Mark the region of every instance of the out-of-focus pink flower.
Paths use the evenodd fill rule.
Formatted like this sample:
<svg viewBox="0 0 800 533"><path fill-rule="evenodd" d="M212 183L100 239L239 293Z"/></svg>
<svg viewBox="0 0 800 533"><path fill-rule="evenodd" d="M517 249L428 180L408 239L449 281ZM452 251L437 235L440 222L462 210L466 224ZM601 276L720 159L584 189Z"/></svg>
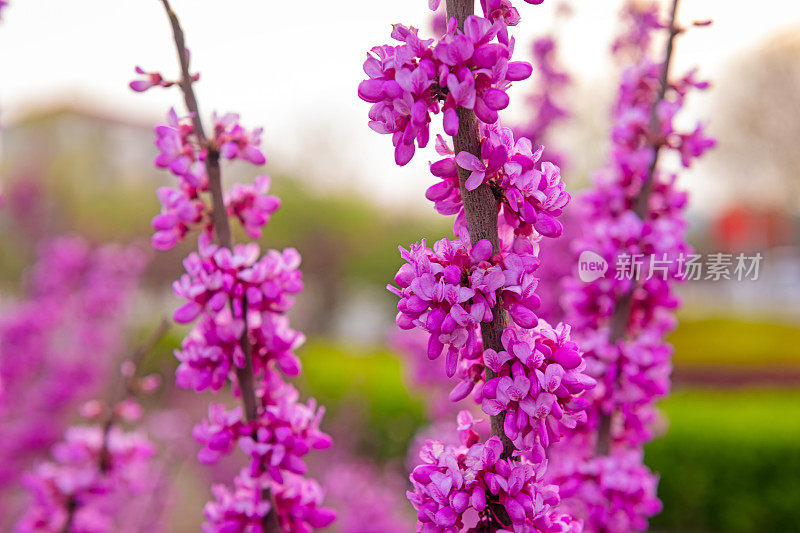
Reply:
<svg viewBox="0 0 800 533"><path fill-rule="evenodd" d="M260 166L266 163L266 158L259 148L261 141L262 128L258 128L250 132L246 131L239 123L239 115L234 113L228 113L221 116L213 116L214 132L214 140L222 156L228 159L243 159L254 165Z"/></svg>
<svg viewBox="0 0 800 533"><path fill-rule="evenodd" d="M261 175L256 177L253 184L249 185L236 183L225 196L225 203L229 215L238 218L247 235L255 240L261 237L261 228L269 222L271 216L281 205L280 199L275 196L268 195L271 181L268 175Z"/></svg>

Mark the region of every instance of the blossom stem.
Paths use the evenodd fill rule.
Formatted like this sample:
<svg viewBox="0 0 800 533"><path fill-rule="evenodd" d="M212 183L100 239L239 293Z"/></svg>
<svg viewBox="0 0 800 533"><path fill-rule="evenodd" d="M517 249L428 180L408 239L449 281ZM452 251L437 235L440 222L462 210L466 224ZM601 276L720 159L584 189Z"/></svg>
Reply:
<svg viewBox="0 0 800 533"><path fill-rule="evenodd" d="M465 184L471 172L460 167L458 169L460 190L464 208L469 235L472 244L484 239L491 243L494 255L500 252L497 216L498 210L498 201L486 183L471 191L467 190ZM466 151L480 158L480 141L478 120L474 111L460 106L456 111L460 127L453 137L455 153ZM492 322L481 322L481 332L484 349L503 351L501 336L508 323L508 318L502 303L502 297L498 292L496 305L492 308ZM446 0L447 18L456 17L458 26L462 31L467 17L474 14L474 0ZM503 458L509 458L515 448L512 442L505 434L504 426L505 410L497 415L491 417L491 432L502 440L504 449ZM497 375L487 367L485 371L487 381Z"/></svg>
<svg viewBox="0 0 800 533"><path fill-rule="evenodd" d="M660 123L658 115L658 107L665 98L669 82L669 72L673 53L675 37L680 33L680 29L676 26L676 18L679 0L673 0L671 11L665 55L660 76L658 93L650 108L650 134L653 139L653 156L641 190L633 203L633 211L642 221L646 219L655 174L661 149L665 145L660 133ZM610 322L609 344L615 344L625 337L633 302L633 294L636 288L634 279L634 286L624 295L618 301ZM609 455L612 438L611 433L611 417L613 413L601 413L598 428L598 434L596 446L596 456ZM617 380L619 373L619 368L617 368Z"/></svg>
<svg viewBox="0 0 800 533"><path fill-rule="evenodd" d="M208 152L204 163L209 183L212 205L211 219L218 244L226 248L232 249L232 234L224 202L220 164L219 160L220 156L219 149L206 136L193 87L193 80L189 70L189 58L182 29L178 18L167 0L161 0L170 20L181 69L180 87L184 97L185 104L191 116L195 132L201 144ZM246 301L243 307L243 321L245 325L240 343L244 356L244 367L236 367L236 374L247 422L254 422L258 417L258 408L254 380L252 357L252 349L248 335L246 308ZM280 531L274 501L272 501L272 510L264 517L263 526L264 531ZM265 490L262 495L264 500L272 500L269 490Z"/></svg>
<svg viewBox="0 0 800 533"><path fill-rule="evenodd" d="M181 78L180 85L188 111L191 115L195 132L201 144L207 148L207 155L205 165L212 201L212 222L219 246L231 249L232 245L231 231L224 203L218 149L209 143L205 133L193 87L192 78L189 71L189 59L186 48L184 35L179 21L168 0L161 0L170 19L181 70ZM246 421L251 422L257 418L257 406L249 341L244 333L241 342L243 351L246 355L244 368L236 368L237 378L245 410Z"/></svg>
<svg viewBox="0 0 800 533"><path fill-rule="evenodd" d="M102 445L99 454L99 472L104 476L110 468L109 435L112 428L117 421L117 414L114 406L121 401L135 394L134 381L136 371L134 375L124 377L124 384L119 389L116 400L110 404L108 416L103 425ZM145 341L145 342L136 349L128 360L133 364L136 370L143 360L155 347L164 336L169 328L169 322L164 319ZM73 493L66 503L67 514L62 532L71 533L74 516L81 506L78 500Z"/></svg>
<svg viewBox="0 0 800 533"><path fill-rule="evenodd" d="M650 125L651 133L658 141L654 143L653 149L654 151L653 158L650 164L645 182L638 196L633 211L643 220L647 213L649 199L660 152L664 144L660 134L660 123L658 115L659 104L664 100L668 86L669 71L672 58L675 38L680 32L675 23L679 0L673 0L664 61L662 67L658 94L650 109Z"/></svg>

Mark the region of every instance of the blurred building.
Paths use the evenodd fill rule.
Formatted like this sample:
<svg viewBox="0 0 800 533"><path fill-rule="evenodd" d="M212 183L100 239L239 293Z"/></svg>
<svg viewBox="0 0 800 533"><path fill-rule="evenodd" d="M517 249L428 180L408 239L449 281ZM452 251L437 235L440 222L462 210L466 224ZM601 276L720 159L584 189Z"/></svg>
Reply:
<svg viewBox="0 0 800 533"><path fill-rule="evenodd" d="M13 179L15 172L23 171L46 174L53 170L53 165L63 162L57 169L61 172L73 172L82 174L84 179L90 176L92 181L112 180L116 182L138 180L148 167L141 163L151 157L154 150L152 143L152 125L145 122L136 122L78 106L65 105L57 107L38 110L3 128L0 155L6 179Z"/></svg>

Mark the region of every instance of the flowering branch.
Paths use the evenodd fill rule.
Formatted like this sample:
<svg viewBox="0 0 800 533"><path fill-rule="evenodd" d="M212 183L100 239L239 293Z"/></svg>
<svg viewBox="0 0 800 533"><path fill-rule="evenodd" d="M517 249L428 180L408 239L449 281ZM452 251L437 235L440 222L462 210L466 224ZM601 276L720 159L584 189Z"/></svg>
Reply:
<svg viewBox="0 0 800 533"><path fill-rule="evenodd" d="M212 202L211 220L218 242L222 247L230 249L232 245L231 231L224 200L219 159L221 154L215 144L208 142L199 110L199 106L193 88L193 78L189 70L189 56L185 43L185 38L178 18L167 0L161 0L170 20L181 69L180 87L197 136L201 144L207 151L205 165ZM254 422L258 416L257 398L255 390L252 357L252 348L248 339L247 306L245 301L242 310L243 332L240 338L240 343L244 357L244 365L236 368L237 381L240 388L246 422ZM279 531L276 513L270 512L263 519L264 531ZM271 499L268 489L262 489L262 496L266 501Z"/></svg>
<svg viewBox="0 0 800 533"><path fill-rule="evenodd" d="M333 441L318 428L325 410L312 399L302 404L296 389L280 376L298 376L302 368L294 350L304 343L303 334L290 328L286 313L303 287L299 253L294 249L268 250L263 256L256 242L233 245L228 217L237 217L249 238L258 239L273 213L280 205L280 198L268 195L270 176L258 175L252 184L237 183L223 193L219 159L241 159L259 167L267 161L259 147L262 129L244 130L237 114L213 115L213 130L204 130L192 84L198 77L189 73L189 56L180 24L168 1L162 0L170 20L181 68L181 81L166 81L160 73L135 69L146 78L130 82L130 88L140 93L156 86L180 85L191 120L180 119L172 109L167 123L156 126L157 167L168 168L178 179L178 188L161 187L157 192L163 208L153 220L153 247L163 250L171 249L193 229L201 229L197 249L183 261L187 272L173 284L173 292L187 301L173 315L177 323L196 323L174 354L181 362L176 372L177 385L198 391L219 391L229 382L244 404L229 411L220 403L209 404L208 417L195 427L194 438L203 446L197 457L203 464L213 464L238 447L251 461L236 477L232 488L221 484L212 487L214 499L204 507L208 530L289 531L327 527L335 518L335 512L321 506L324 494L318 482L304 477L307 468L302 458L313 449L327 449Z"/></svg>
<svg viewBox="0 0 800 533"><path fill-rule="evenodd" d="M484 183L472 191L466 189L466 182L472 171L458 166L458 180L470 239L472 244L485 239L489 241L492 247L492 254L500 253L497 216L498 202L488 184ZM480 159L481 151L478 118L473 110L458 106L456 113L458 117L459 127L453 138L455 153L467 152ZM497 301L492 310L492 322L481 322L481 333L484 349L492 349L499 352L503 350L501 339L502 333L508 324L508 317L503 308L502 296L498 294ZM474 14L474 0L447 0L446 5L448 18L455 17L459 28L463 31L464 23L467 17ZM491 434L500 437L503 443L503 458L509 458L515 447L504 431L505 410L497 415L491 416ZM487 380L498 375L488 367L485 371Z"/></svg>
<svg viewBox="0 0 800 533"><path fill-rule="evenodd" d="M164 336L169 328L169 323L166 319L162 319L157 327L150 335L133 353L122 365L122 379L123 383L121 387L115 387L117 398L112 403L105 421L102 426L102 443L98 456L98 471L104 476L111 467L113 456L110 447L111 430L122 418L118 406L122 405L125 400L134 398L141 391L152 392L152 388L137 383L136 375L140 365L146 356L151 352ZM70 533L73 529L73 521L75 514L81 506L75 494L71 494L65 505L67 513L62 533Z"/></svg>
<svg viewBox="0 0 800 533"><path fill-rule="evenodd" d="M669 71L672 58L675 38L680 32L675 23L679 0L673 0L664 59L659 80L659 89L657 95L650 108L650 128L653 139L652 147L653 151L652 159L641 190L633 202L633 211L643 222L647 215L649 201L660 152L664 144L660 134L660 121L658 115L659 104L664 100L669 83ZM611 318L609 342L613 345L624 338L630 317L633 299L633 293L636 288L635 284L629 291L620 298ZM609 455L611 440L611 413L601 413L598 428L598 436L596 446L596 455Z"/></svg>
<svg viewBox="0 0 800 533"><path fill-rule="evenodd" d="M660 130L660 124L658 113L658 107L665 97L669 82L669 72L672 58L675 37L681 32L675 24L679 0L673 0L668 30L669 34L667 39L665 56L661 72L658 95L650 108L650 128L654 135ZM664 145L663 139L659 136L653 145L654 152L642 190L639 195L634 206L634 212L643 220L646 214L654 177L661 149Z"/></svg>
<svg viewBox="0 0 800 533"><path fill-rule="evenodd" d="M205 165L212 202L211 218L216 236L220 245L225 248L231 248L232 244L231 232L224 201L219 160L220 154L215 144L208 142L199 110L199 106L193 90L193 78L189 71L189 56L186 48L184 34L176 14L172 9L168 0L162 0L171 24L181 69L180 87L197 136L200 142L207 151ZM250 344L247 338L247 327L241 338L241 344L245 357L244 366L236 369L237 377L245 410L246 421L251 422L257 418L257 404L254 386L253 369ZM246 305L242 308L246 314Z"/></svg>
<svg viewBox="0 0 800 533"><path fill-rule="evenodd" d="M460 446L428 439L419 451L420 462L410 476L414 489L406 494L418 512L417 530L441 533L463 530L465 513L477 512L479 522L471 531L577 531L580 525L556 509L559 499L556 487L543 484L549 445L559 440L565 428L573 428L587 420L582 393L594 387L596 381L584 373L586 365L566 323L554 327L537 317L537 244L543 237L557 238L564 230L557 218L570 198L557 166L540 159L544 146L534 150L532 142L499 125L499 111L508 107L510 83L531 77L531 64L513 60L514 41L508 30L521 19L511 0L480 0L483 17L474 15L474 0L447 0L447 33L437 39L423 39L416 28L394 24L391 37L404 44L372 47L363 66L368 78L359 85L358 96L371 104L369 126L378 133L391 134L397 164L403 166L428 144L431 116L441 114L443 130L454 139L454 148L437 135L436 152L445 158L431 164L431 174L440 179L425 194L440 214L455 215L455 240L443 239L428 248L425 239L400 252L404 261L388 289L399 297L397 324L403 330L418 328L428 333L427 358L434 361L444 354L444 369L448 379L458 375L459 380L448 396L455 403L470 396L491 419L491 436L483 441L468 410L457 415ZM432 0L429 8L436 9L441 2ZM525 0L532 5L542 0Z"/></svg>
<svg viewBox="0 0 800 533"><path fill-rule="evenodd" d="M120 422L136 422L143 413L136 396L156 391L161 379L156 375L137 377L138 367L167 331L168 325L166 319L121 366L122 382L109 396L116 398L108 404L98 400L88 401L81 409L81 415L87 419L105 418L103 423L90 426L73 426L66 431L63 441L52 447L52 461L40 463L23 479L31 494L31 504L18 523L16 531L43 531L68 533L77 531L110 529L115 512L134 494L143 490L142 483L155 450L152 445L142 434L120 430Z"/></svg>
<svg viewBox="0 0 800 533"><path fill-rule="evenodd" d="M618 95L612 110L613 123L608 164L593 177L593 186L581 196L578 205L583 230L572 248L583 258L586 253L598 255L608 264L616 264L616 275L586 280L579 270L565 280L565 306L575 339L584 346L589 373L600 385L590 392L587 424L570 432L551 450L547 481L560 486L563 506L584 520L585 531L616 533L648 530L648 520L662 509L657 494L658 477L643 464L644 444L653 438L658 418L654 401L669 394L672 348L664 338L677 324L674 313L680 302L672 286L686 279L686 262L692 251L686 240L687 225L684 215L689 195L677 187L677 173L658 168L659 150L679 152L684 169L715 145L715 140L706 136L701 123L686 131L674 123L691 89L705 90L709 83L696 79L695 70L670 81L669 70L675 38L682 30L676 28L677 0L673 0L671 20L662 22L659 3L644 4L630 0L624 9L625 31L614 43L614 52L627 51L634 60L621 75ZM670 30L665 56L650 51L651 37L664 29Z"/></svg>

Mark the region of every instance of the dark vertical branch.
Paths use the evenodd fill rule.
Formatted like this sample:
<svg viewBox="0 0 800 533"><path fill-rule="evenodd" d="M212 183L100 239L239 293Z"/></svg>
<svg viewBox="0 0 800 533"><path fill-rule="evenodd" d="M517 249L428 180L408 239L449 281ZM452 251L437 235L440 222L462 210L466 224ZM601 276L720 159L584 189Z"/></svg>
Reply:
<svg viewBox="0 0 800 533"><path fill-rule="evenodd" d="M194 125L194 130L201 144L207 151L205 166L209 182L209 187L212 199L212 223L220 247L232 248L231 230L224 203L218 149L210 142L206 136L193 88L193 83L189 68L189 58L186 48L184 35L178 19L167 0L161 0L166 10L170 20L177 52L181 67L181 78L180 85L186 105ZM241 344L245 355L245 367L236 369L237 379L240 389L247 422L257 419L257 405L254 385L253 370L249 342L245 331Z"/></svg>
<svg viewBox="0 0 800 533"><path fill-rule="evenodd" d="M189 58L182 29L179 21L168 0L161 0L170 20L177 52L181 68L180 86L200 144L207 152L205 163L212 203L211 219L218 243L224 248L232 248L232 234L224 202L218 147L206 137L196 97L193 90L193 80L189 70ZM245 358L244 368L236 367L236 374L247 422L254 422L258 416L258 408L254 380L252 357L252 348L248 336L246 300L243 304L243 321L245 326L240 342ZM280 527L274 509L274 501L272 501L273 510L265 517L263 525L264 531L279 531ZM265 490L263 496L265 500L271 499L269 492Z"/></svg>
<svg viewBox="0 0 800 533"><path fill-rule="evenodd" d="M640 192L633 202L632 210L642 220L646 220L648 212L648 207L660 153L664 143L660 130L661 126L658 116L658 107L665 98L669 83L669 72L673 53L675 37L681 32L676 25L676 18L679 0L673 0L668 30L669 34L667 39L665 55L660 76L658 93L650 108L650 134L653 144L653 157ZM636 280L633 280L634 286L618 301L610 322L609 344L615 344L625 337L633 302ZM611 430L611 417L613 413L601 413L598 428L598 436L596 446L596 455L608 455L612 441ZM618 366L617 372L621 371Z"/></svg>
<svg viewBox="0 0 800 533"><path fill-rule="evenodd" d="M471 172L458 167L460 190L464 208L470 240L473 244L486 238L491 244L495 255L500 252L498 229L498 202L488 185L484 183L471 192L466 189L465 183ZM478 120L473 110L460 107L456 110L459 122L459 129L453 137L455 152L467 151L480 159L480 141ZM481 322L481 331L484 349L493 349L499 352L503 350L501 335L508 323L508 317L502 306L502 297L498 294L497 302L492 311L493 320L489 323ZM474 14L474 0L446 0L447 17L456 17L459 28L463 30L464 22L468 16ZM510 457L514 449L513 444L505 434L504 427L505 411L491 418L492 434L501 438L504 448L503 457ZM485 371L487 380L497 376L492 370L486 367Z"/></svg>
<svg viewBox="0 0 800 533"><path fill-rule="evenodd" d="M650 133L655 138L653 158L649 167L647 176L640 193L634 205L634 211L643 221L647 213L648 203L660 152L664 142L661 138L660 123L658 116L658 107L665 97L669 81L669 71L673 54L674 40L680 31L676 25L676 18L679 0L673 0L664 61L662 67L658 94L650 110Z"/></svg>
<svg viewBox="0 0 800 533"><path fill-rule="evenodd" d="M498 226L498 201L487 184L483 184L473 191L468 191L464 185L471 172L458 167L460 191L464 207L468 231L472 244L484 239L491 243L494 255L500 253ZM456 111L459 122L459 129L453 137L455 153L466 151L480 158L480 136L478 120L474 111L459 106ZM503 350L501 336L508 323L508 316L503 308L502 297L498 292L497 302L492 310L492 322L481 322L481 335L484 349ZM474 13L474 0L446 0L447 17L456 17L459 28L463 30L465 19ZM487 531L496 531L510 525L511 521L504 506L489 499ZM490 417L492 435L498 436L503 444L503 458L510 458L515 447L504 431L505 410L497 415ZM487 380L498 376L490 369L486 367L485 372Z"/></svg>
<svg viewBox="0 0 800 533"><path fill-rule="evenodd" d="M135 384L137 370L144 359L155 347L169 329L169 322L164 318L141 346L137 348L128 360L134 365L134 376L123 376L123 382L114 395L116 399L110 403L108 416L103 424L102 444L99 453L99 461L98 468L101 475L105 475L111 467L110 461L109 440L110 431L117 422L117 414L115 408L118 403L127 398L134 396L137 392ZM75 514L79 509L80 503L73 493L66 502L66 516L61 533L68 533L72 531Z"/></svg>

